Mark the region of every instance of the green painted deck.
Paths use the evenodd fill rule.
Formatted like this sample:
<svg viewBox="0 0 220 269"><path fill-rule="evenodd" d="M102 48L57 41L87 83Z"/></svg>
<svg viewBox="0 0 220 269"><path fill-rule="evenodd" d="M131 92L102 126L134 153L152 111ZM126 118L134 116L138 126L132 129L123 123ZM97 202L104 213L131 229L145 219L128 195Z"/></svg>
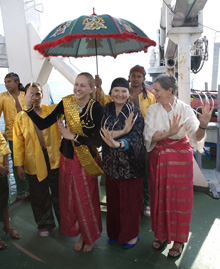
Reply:
<svg viewBox="0 0 220 269"><path fill-rule="evenodd" d="M2 230L2 224L0 221L0 236L9 246L8 250L0 251L0 269L6 268L13 269L21 268L36 269L71 269L108 269L112 268L119 269L160 269L165 268L172 269L176 268L187 269L220 269L220 199L214 199L204 192L194 191L194 205L189 240L185 246L182 256L177 260L171 258L167 258L168 250L173 245L167 245L166 249L161 252L153 249L152 244L154 237L151 229L150 218L142 216L140 231L141 238L134 248L127 250L123 249L121 245L109 245L107 242L106 226L105 221L106 217L105 206L105 194L103 178L100 183L100 197L101 201L103 230L102 237L96 241L94 250L90 253L77 252L73 250L73 245L77 238L71 238L61 235L58 226L53 230L48 238L42 238L38 235L38 231L34 220L29 198L13 204L10 208L11 225L20 232L23 237L19 240L14 240L9 237L6 237ZM215 158L209 158L203 155L202 164L204 170L211 180L215 172Z"/></svg>
<svg viewBox="0 0 220 269"><path fill-rule="evenodd" d="M6 237L1 230L0 235L6 242L9 246L8 250L0 251L0 269L7 268L13 269L20 268L44 269L45 268L64 269L74 268L104 269L113 268L120 269L141 268L147 268L151 269L156 268L167 268L171 269L176 268L211 269L220 268L220 249L219 245L220 239L220 200L212 198L203 192L194 192L194 206L191 226L189 240L184 249L182 256L177 260L167 258L167 253L171 245L168 245L165 250L161 252L153 249L151 245L154 237L150 227L150 218L142 216L140 232L141 238L135 247L126 251L119 245L108 245L105 222L106 212L102 211L103 230L102 237L95 242L95 248L91 253L75 252L73 249L73 244L76 239L62 236L58 227L53 230L48 238L41 238L38 233L31 209L30 203L28 199L18 202L10 207L11 225L21 233L22 237L20 240L14 240L9 237Z"/></svg>

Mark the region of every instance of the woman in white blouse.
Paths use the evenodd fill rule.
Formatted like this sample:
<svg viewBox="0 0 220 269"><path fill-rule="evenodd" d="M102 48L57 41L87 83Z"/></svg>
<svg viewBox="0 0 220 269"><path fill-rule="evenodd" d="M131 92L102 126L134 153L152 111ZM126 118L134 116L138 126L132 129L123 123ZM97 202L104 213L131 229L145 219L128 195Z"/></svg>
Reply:
<svg viewBox="0 0 220 269"><path fill-rule="evenodd" d="M202 104L202 114L198 114L198 119L190 106L177 99L176 94L177 88L176 77L167 75L161 75L155 80L154 85L155 96L157 103L149 107L145 119L144 139L146 148L149 153L148 158L149 180L149 187L151 211L151 222L155 237L153 244L154 249L160 250L165 247L167 243L174 241L173 245L168 254L169 257L177 258L181 255L184 245L188 238L192 211L193 199L193 152L192 147L201 152L204 146L205 134L205 130L212 114L212 110L209 103Z"/></svg>

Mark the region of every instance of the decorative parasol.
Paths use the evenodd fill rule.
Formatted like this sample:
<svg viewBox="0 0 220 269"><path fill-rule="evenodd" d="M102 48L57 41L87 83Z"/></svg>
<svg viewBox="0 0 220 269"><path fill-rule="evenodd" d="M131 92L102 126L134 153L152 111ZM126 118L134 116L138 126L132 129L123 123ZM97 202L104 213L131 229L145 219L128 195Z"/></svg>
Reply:
<svg viewBox="0 0 220 269"><path fill-rule="evenodd" d="M117 57L117 55L125 53L130 53L142 51L147 52L149 46L156 46L155 41L151 40L144 32L132 23L126 20L120 18L116 18L109 15L97 15L94 13L90 16L81 16L71 21L67 21L59 25L49 33L41 43L34 46L34 49L39 51L42 55L46 57L50 56L79 57L96 56L97 68L97 75L98 73L98 66L97 55Z"/></svg>

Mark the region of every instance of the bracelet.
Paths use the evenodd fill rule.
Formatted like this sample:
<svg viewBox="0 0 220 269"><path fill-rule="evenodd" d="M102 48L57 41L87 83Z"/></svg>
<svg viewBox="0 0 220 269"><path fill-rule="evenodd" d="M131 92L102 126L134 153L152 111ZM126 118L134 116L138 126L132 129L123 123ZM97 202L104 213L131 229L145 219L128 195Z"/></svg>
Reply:
<svg viewBox="0 0 220 269"><path fill-rule="evenodd" d="M77 139L78 137L77 133L76 135L75 133L73 140L74 142L79 143Z"/></svg>
<svg viewBox="0 0 220 269"><path fill-rule="evenodd" d="M122 141L120 140L116 141L119 142L119 149L123 148L122 147Z"/></svg>
<svg viewBox="0 0 220 269"><path fill-rule="evenodd" d="M199 128L203 130L207 129L205 128L207 127L203 128L199 125Z"/></svg>
<svg viewBox="0 0 220 269"><path fill-rule="evenodd" d="M129 143L126 139L122 138L120 139L121 143L123 141L125 143L125 147L120 149L122 151L128 150L130 146ZM119 140L118 139L118 141L119 141Z"/></svg>

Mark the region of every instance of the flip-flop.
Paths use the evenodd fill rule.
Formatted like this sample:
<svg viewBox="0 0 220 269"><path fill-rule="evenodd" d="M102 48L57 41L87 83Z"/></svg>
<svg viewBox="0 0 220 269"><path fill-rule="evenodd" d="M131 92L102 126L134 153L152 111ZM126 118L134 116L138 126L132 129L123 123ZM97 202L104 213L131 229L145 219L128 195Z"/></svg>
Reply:
<svg viewBox="0 0 220 269"><path fill-rule="evenodd" d="M156 243L160 245L157 249L152 243L152 247L156 250L160 250L166 247L167 244L167 240L166 240L163 242L157 239L156 239L152 242L155 243Z"/></svg>
<svg viewBox="0 0 220 269"><path fill-rule="evenodd" d="M21 237L21 236L15 229L11 228L7 229L4 227L3 226L3 231L5 231L6 235L6 237L8 233L10 235L12 239L20 239Z"/></svg>
<svg viewBox="0 0 220 269"><path fill-rule="evenodd" d="M8 246L4 241L0 239L0 250L4 250L8 248Z"/></svg>

